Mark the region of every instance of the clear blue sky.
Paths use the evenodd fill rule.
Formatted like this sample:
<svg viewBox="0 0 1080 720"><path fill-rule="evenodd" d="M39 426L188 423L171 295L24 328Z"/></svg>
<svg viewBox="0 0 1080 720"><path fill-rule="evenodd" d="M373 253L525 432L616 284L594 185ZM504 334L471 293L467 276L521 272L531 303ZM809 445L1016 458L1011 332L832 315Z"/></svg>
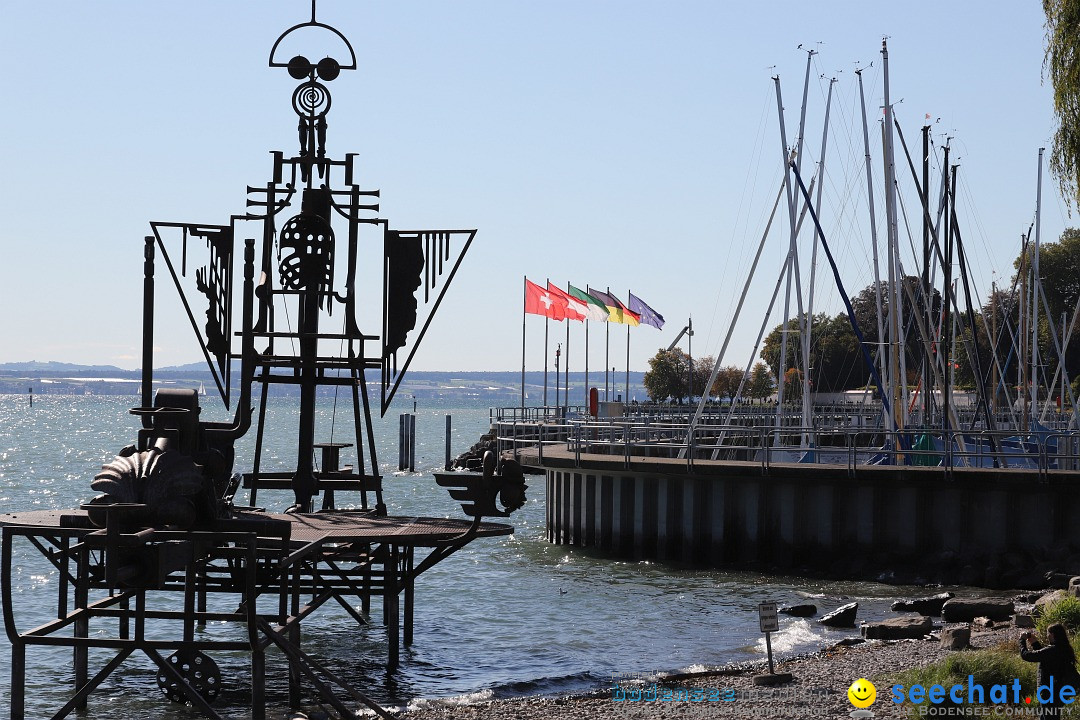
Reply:
<svg viewBox="0 0 1080 720"><path fill-rule="evenodd" d="M790 143L795 138L807 47L814 47L804 166L807 176L818 161L827 77L836 77L822 219L851 293L872 282L855 67L864 66L879 210L883 214L879 123L882 103L881 38L889 36L892 96L909 142L915 142L926 113L933 117L936 142L951 134L961 173L960 219L977 271L975 286L985 295L995 271L1007 281L1022 234L1035 216L1037 148L1048 145L1054 127L1049 86L1041 84L1044 32L1040 3L655 2L558 0L543 2L365 2L321 0L317 16L347 34L357 50L360 69L334 81L328 145L331 153L359 152L363 186L382 189L382 214L397 228L479 228L476 242L413 367L431 370L507 370L521 367L522 277L635 292L668 319L665 329L633 328L630 369L645 370L647 358L670 343L692 314L695 356L717 352L782 172L773 74L782 80ZM139 366L141 247L150 219L217 223L244 209L245 186L266 183L271 149L295 152L296 120L288 104L295 81L265 63L277 34L309 16L306 0L257 2L8 2L0 10L3 163L0 280L0 362L43 360ZM780 216L727 364L744 365L788 241ZM155 365L179 364L201 358L174 306L164 312ZM1049 174L1044 177L1043 241L1055 240L1070 220ZM543 319L528 317L528 369L542 368ZM838 296L820 266L817 310L840 312ZM614 327L611 364L624 368L626 329ZM583 331L572 326L571 370L581 370ZM591 370L602 368L603 330L593 326ZM918 220L907 172L900 176L913 224ZM377 333L378 319L369 314L360 326ZM172 304L171 289L162 285L160 303ZM551 354L564 328L554 323ZM801 246L808 257L810 233L803 232Z"/></svg>

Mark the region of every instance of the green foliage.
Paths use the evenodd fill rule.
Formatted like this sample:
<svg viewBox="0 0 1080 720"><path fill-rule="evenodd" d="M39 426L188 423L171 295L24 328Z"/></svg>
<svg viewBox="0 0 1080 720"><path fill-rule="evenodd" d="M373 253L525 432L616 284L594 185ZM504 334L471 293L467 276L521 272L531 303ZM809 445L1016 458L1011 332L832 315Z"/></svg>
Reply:
<svg viewBox="0 0 1080 720"><path fill-rule="evenodd" d="M1041 291L1049 308L1050 318L1040 303L1039 312L1039 342L1041 354L1056 366L1057 354L1056 347L1050 328L1051 321L1059 343L1066 332L1062 327L1063 315L1067 326L1071 320L1080 298L1080 229L1066 228L1056 242L1043 243L1040 248L1039 273L1042 278ZM1070 379L1077 377L1080 370L1080 334L1075 327L1065 350L1067 371ZM1026 279L1028 283L1017 283L1018 292L1029 288L1032 271L1033 243L1029 242L1027 250L1019 255L1013 264L1021 278ZM1003 303L1012 311L1009 318L1015 330L1019 321L1018 310L1020 303L1018 297L1010 297ZM1007 336L999 347L999 356L1003 358L1009 349ZM1054 388L1050 394L1055 397L1061 393L1060 388ZM999 332L1002 327L1003 313L998 322ZM983 308L984 313L988 315L990 308Z"/></svg>
<svg viewBox="0 0 1080 720"><path fill-rule="evenodd" d="M871 376L846 311L830 317L823 313L814 316L811 331L811 370L810 383L812 392L836 392L865 387ZM780 376L781 364L785 373L789 368L801 368L801 318L793 318L787 322L788 336L785 361L781 362L781 352L783 325L776 326L765 338L760 356L768 365L775 377ZM877 293L882 292L882 312L888 317L888 282L879 286L869 285L851 299L854 314L871 356L875 356L878 349ZM923 346L915 325L909 325L907 334L906 349L908 366L917 368L923 353ZM902 304L905 316L909 316L912 310L911 298L921 298L920 279L912 276L904 277L904 296ZM941 298L936 289L932 294L931 305L935 318L940 311ZM786 389L785 396L792 397Z"/></svg>
<svg viewBox="0 0 1080 720"><path fill-rule="evenodd" d="M743 374L742 370L734 366L720 367L711 389L712 394L722 399L733 399L743 381Z"/></svg>
<svg viewBox="0 0 1080 720"><path fill-rule="evenodd" d="M1071 636L1080 631L1080 598L1071 597L1067 596L1046 607L1036 622L1036 629L1040 635L1045 638L1047 628L1051 625L1057 623L1063 624Z"/></svg>
<svg viewBox="0 0 1080 720"><path fill-rule="evenodd" d="M1008 641L993 648L953 652L944 659L927 665L887 675L878 689L879 697L889 693L885 685L901 684L908 688L915 683L927 688L937 684L947 688L959 683L965 687L965 698L969 674L973 677L972 683L984 687L986 705L991 705L989 698L990 687L994 685L1005 685L1011 688L1007 697L1012 698L1011 685L1014 679L1019 679L1021 684L1021 704L1024 697L1033 696L1037 687L1037 663L1023 661L1019 655L1018 642ZM1064 612L1075 620L1080 620L1080 602L1062 603ZM1080 720L1080 703L1074 703L1067 707L1062 717L1066 720ZM911 704L908 718L925 718L918 710L920 706ZM941 707L955 706L946 694ZM1052 622L1067 622L1066 617L1058 615L1058 619L1042 625L1043 629ZM1078 651L1079 638L1075 636L1071 639L1074 651Z"/></svg>
<svg viewBox="0 0 1080 720"><path fill-rule="evenodd" d="M692 396L699 396L704 393L716 359L711 355L693 360L693 383L689 394Z"/></svg>
<svg viewBox="0 0 1080 720"><path fill-rule="evenodd" d="M1017 644L1009 643L990 649L969 650L952 653L942 660L930 664L889 675L886 680L889 685L900 684L908 688L915 684L928 688L934 685L940 685L948 689L957 683L967 688L968 675L973 676L972 682L984 688L986 704L990 704L988 694L991 686L996 684L1010 686L1015 678L1019 678L1021 682L1021 698L1035 693L1037 683L1037 665L1020 659ZM918 712L919 705L912 704L909 713L910 718L924 717ZM939 707L955 706L947 694ZM887 689L880 688L879 697L887 693Z"/></svg>
<svg viewBox="0 0 1080 720"><path fill-rule="evenodd" d="M687 396L688 388L689 358L685 352L677 348L671 351L661 349L649 362L650 369L644 374L643 383L646 391L653 402L664 402L670 398L681 402L682 398Z"/></svg>
<svg viewBox="0 0 1080 720"><path fill-rule="evenodd" d="M746 395L753 399L763 399L771 395L775 389L775 381L768 368L764 363L758 362L753 366L747 386L746 391Z"/></svg>
<svg viewBox="0 0 1080 720"><path fill-rule="evenodd" d="M1063 196L1070 200L1070 204L1080 202L1080 0L1043 0L1043 8L1046 15L1046 49L1043 68L1044 78L1049 77L1054 91L1054 110L1059 122L1053 140L1050 156L1050 167L1058 181Z"/></svg>

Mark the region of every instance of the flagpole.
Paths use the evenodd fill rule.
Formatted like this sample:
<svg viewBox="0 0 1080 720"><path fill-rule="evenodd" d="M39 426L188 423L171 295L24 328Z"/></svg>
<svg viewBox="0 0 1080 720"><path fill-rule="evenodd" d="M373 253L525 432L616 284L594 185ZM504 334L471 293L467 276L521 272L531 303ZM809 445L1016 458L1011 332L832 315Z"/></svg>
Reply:
<svg viewBox="0 0 1080 720"><path fill-rule="evenodd" d="M585 398L584 403L587 407L589 404L589 365L589 320L586 318L585 325L585 360L584 383Z"/></svg>
<svg viewBox="0 0 1080 720"><path fill-rule="evenodd" d="M626 360L625 379L625 391L624 402L629 403L630 398L629 391L629 377L630 347L630 325L627 324ZM628 296L630 295L630 291L628 289Z"/></svg>
<svg viewBox="0 0 1080 720"><path fill-rule="evenodd" d="M605 323L605 364L604 376L605 380L604 401L608 401L608 385L609 351L609 342L610 316ZM587 292L591 292L591 287L587 285Z"/></svg>
<svg viewBox="0 0 1080 720"><path fill-rule="evenodd" d="M569 406L569 366L570 344L570 323L568 318L566 322L566 333L565 346L566 350L564 360L564 393L563 397L565 406Z"/></svg>
<svg viewBox="0 0 1080 720"><path fill-rule="evenodd" d="M604 397L605 401L609 401L609 363L610 335L609 331L610 327L610 323L605 326L605 392Z"/></svg>
<svg viewBox="0 0 1080 720"><path fill-rule="evenodd" d="M526 315L525 308L527 301L527 277L523 275L523 311L522 334L522 354L521 377L521 407L524 415L525 401L525 370L526 354L525 350L526 342Z"/></svg>
<svg viewBox="0 0 1080 720"><path fill-rule="evenodd" d="M585 396L584 405L587 407L589 403L588 400L589 393L588 376L588 371L589 335L589 320L587 314L584 322L585 336L585 352L584 375L584 388ZM567 287L569 294L571 286L568 281Z"/></svg>
<svg viewBox="0 0 1080 720"><path fill-rule="evenodd" d="M605 401L610 401L609 392L609 377L610 357L609 353L610 349L610 341L609 324L608 328L606 328L605 339ZM610 294L610 287L607 287L608 294ZM614 381L612 376L612 386Z"/></svg>
<svg viewBox="0 0 1080 720"><path fill-rule="evenodd" d="M543 401L544 413L546 416L548 383L548 348L549 318L545 317L545 334L544 357L544 374Z"/></svg>

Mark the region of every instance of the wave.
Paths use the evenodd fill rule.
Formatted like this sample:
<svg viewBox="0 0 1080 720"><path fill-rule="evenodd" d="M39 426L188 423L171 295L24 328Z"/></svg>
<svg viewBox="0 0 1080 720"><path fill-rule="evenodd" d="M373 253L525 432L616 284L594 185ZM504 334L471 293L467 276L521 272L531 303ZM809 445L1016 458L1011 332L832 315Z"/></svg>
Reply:
<svg viewBox="0 0 1080 720"><path fill-rule="evenodd" d="M819 648L823 644L827 636L827 629L823 626L815 626L805 619L798 619L784 624L780 631L771 634L771 645L774 654L787 654L792 652ZM764 655L767 649L765 640L763 636L755 644L753 648Z"/></svg>

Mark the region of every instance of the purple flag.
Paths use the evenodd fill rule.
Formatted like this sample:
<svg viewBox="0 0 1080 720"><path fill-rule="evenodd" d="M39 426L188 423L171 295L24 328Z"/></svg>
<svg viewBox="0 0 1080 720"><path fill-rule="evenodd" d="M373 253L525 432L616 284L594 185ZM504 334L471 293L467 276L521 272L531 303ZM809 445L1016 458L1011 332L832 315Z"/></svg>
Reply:
<svg viewBox="0 0 1080 720"><path fill-rule="evenodd" d="M661 330L665 321L662 315L653 310L650 306L632 293L630 293L628 307L630 311L640 316L640 323L649 325Z"/></svg>

